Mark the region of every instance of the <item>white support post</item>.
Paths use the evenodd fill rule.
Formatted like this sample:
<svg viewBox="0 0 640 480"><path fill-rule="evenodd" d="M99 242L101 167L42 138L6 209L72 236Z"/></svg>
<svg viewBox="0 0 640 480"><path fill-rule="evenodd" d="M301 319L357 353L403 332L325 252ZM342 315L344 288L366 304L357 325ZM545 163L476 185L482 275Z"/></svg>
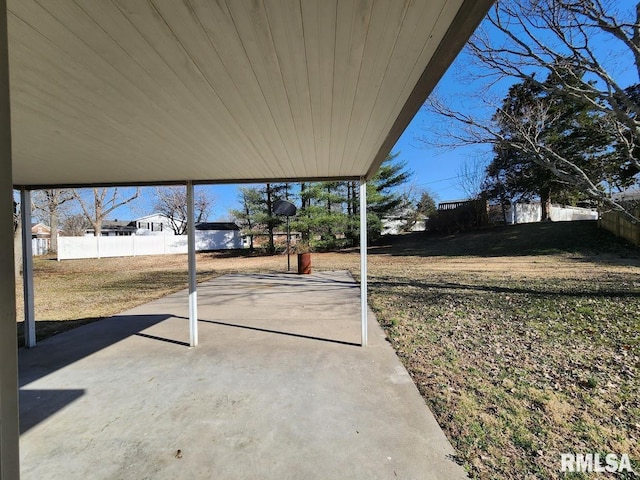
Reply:
<svg viewBox="0 0 640 480"><path fill-rule="evenodd" d="M360 179L360 266L361 288L361 344L363 347L367 346L368 338L368 330L367 326L368 318L367 285L367 212L366 189L366 180L363 178Z"/></svg>
<svg viewBox="0 0 640 480"><path fill-rule="evenodd" d="M36 346L36 331L34 301L33 260L31 223L31 192L23 187L20 192L21 196L22 249L23 281L24 319L24 331L25 347L32 348Z"/></svg>
<svg viewBox="0 0 640 480"><path fill-rule="evenodd" d="M9 87L7 19L7 6L5 0L0 0L0 480L19 480L19 426L18 403L17 346L14 246L14 222L13 199L10 100Z"/></svg>
<svg viewBox="0 0 640 480"><path fill-rule="evenodd" d="M196 270L195 239L194 210L194 188L193 184L190 180L186 185L187 191L187 222L188 244L188 260L189 282L189 313L190 335L190 347L196 347L198 343L197 293Z"/></svg>

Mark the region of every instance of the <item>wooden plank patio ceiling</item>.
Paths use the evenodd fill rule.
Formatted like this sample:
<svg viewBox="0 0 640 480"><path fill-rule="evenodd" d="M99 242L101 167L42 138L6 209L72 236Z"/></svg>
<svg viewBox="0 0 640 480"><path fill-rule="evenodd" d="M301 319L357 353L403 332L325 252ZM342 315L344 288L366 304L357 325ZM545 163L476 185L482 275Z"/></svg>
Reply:
<svg viewBox="0 0 640 480"><path fill-rule="evenodd" d="M8 0L8 10L12 124L13 184L19 186L114 184L148 184L188 180L229 182L359 177L372 175L492 3L488 0L226 0Z"/></svg>

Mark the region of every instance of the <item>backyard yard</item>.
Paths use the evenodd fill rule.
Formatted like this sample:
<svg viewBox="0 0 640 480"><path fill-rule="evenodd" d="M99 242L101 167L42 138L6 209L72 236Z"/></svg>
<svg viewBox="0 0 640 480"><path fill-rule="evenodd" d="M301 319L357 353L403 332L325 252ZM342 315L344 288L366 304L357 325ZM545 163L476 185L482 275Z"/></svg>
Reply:
<svg viewBox="0 0 640 480"><path fill-rule="evenodd" d="M457 458L475 479L565 478L560 472L560 453L629 454L637 472L640 466L640 249L628 246L589 222L525 224L446 236L417 233L384 239L370 249L369 263L370 303L390 341L457 452ZM35 299L39 338L124 310L186 287L186 255L56 262L45 258L35 258ZM198 280L232 272L286 271L286 256L250 256L246 252L198 254ZM313 254L314 270L349 270L358 279L360 254L355 250ZM20 288L18 284L18 320L22 318ZM566 478L588 478L586 474L568 474Z"/></svg>

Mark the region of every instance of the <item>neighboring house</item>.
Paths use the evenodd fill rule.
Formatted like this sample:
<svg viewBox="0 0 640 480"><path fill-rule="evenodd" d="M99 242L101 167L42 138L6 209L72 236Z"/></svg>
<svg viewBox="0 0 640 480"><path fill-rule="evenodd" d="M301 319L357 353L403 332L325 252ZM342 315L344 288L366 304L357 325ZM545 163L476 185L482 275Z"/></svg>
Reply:
<svg viewBox="0 0 640 480"><path fill-rule="evenodd" d="M33 255L43 255L49 252L50 247L51 231L50 227L41 223L36 223L31 225L32 249Z"/></svg>
<svg viewBox="0 0 640 480"><path fill-rule="evenodd" d="M134 236L139 237L151 237L155 236L176 237L176 240L187 236L176 236L168 218L161 214L154 214L129 221L103 221L101 236L108 237ZM238 249L243 247L242 238L239 227L234 222L203 222L196 225L196 250L201 251L227 249ZM86 237L94 236L94 228L86 229Z"/></svg>
<svg viewBox="0 0 640 480"><path fill-rule="evenodd" d="M41 223L34 223L31 228L32 238L36 238L51 239L51 231L50 227Z"/></svg>
<svg viewBox="0 0 640 480"><path fill-rule="evenodd" d="M404 228L407 223L406 219L388 218L382 218L382 235L396 235L406 231ZM425 220L417 220L413 225L408 231L413 232L424 231L426 222Z"/></svg>
<svg viewBox="0 0 640 480"><path fill-rule="evenodd" d="M161 214L156 213L135 219L122 221L116 220L106 220L102 222L101 236L120 236L141 235L174 235L169 218ZM86 230L85 236L94 236L94 229L90 228Z"/></svg>
<svg viewBox="0 0 640 480"><path fill-rule="evenodd" d="M133 221L137 229L136 231L136 235L174 235L175 233L172 227L170 219L165 214L155 213L137 219Z"/></svg>
<svg viewBox="0 0 640 480"><path fill-rule="evenodd" d="M121 221L117 220L106 220L102 222L101 231L101 236L130 236L136 233L135 223L132 221ZM85 236L94 236L95 232L94 227L86 229Z"/></svg>

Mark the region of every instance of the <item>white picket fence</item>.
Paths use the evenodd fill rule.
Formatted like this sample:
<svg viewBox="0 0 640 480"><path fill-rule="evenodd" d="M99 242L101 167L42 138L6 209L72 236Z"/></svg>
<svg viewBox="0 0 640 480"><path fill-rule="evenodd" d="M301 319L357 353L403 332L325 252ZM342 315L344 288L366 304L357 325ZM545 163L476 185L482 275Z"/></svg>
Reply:
<svg viewBox="0 0 640 480"><path fill-rule="evenodd" d="M58 260L90 258L123 257L130 256L176 254L187 253L187 236L161 235L144 236L133 235L129 236L68 237L58 237L58 249L57 256ZM232 249L242 248L242 241L238 231L196 231L196 251Z"/></svg>

